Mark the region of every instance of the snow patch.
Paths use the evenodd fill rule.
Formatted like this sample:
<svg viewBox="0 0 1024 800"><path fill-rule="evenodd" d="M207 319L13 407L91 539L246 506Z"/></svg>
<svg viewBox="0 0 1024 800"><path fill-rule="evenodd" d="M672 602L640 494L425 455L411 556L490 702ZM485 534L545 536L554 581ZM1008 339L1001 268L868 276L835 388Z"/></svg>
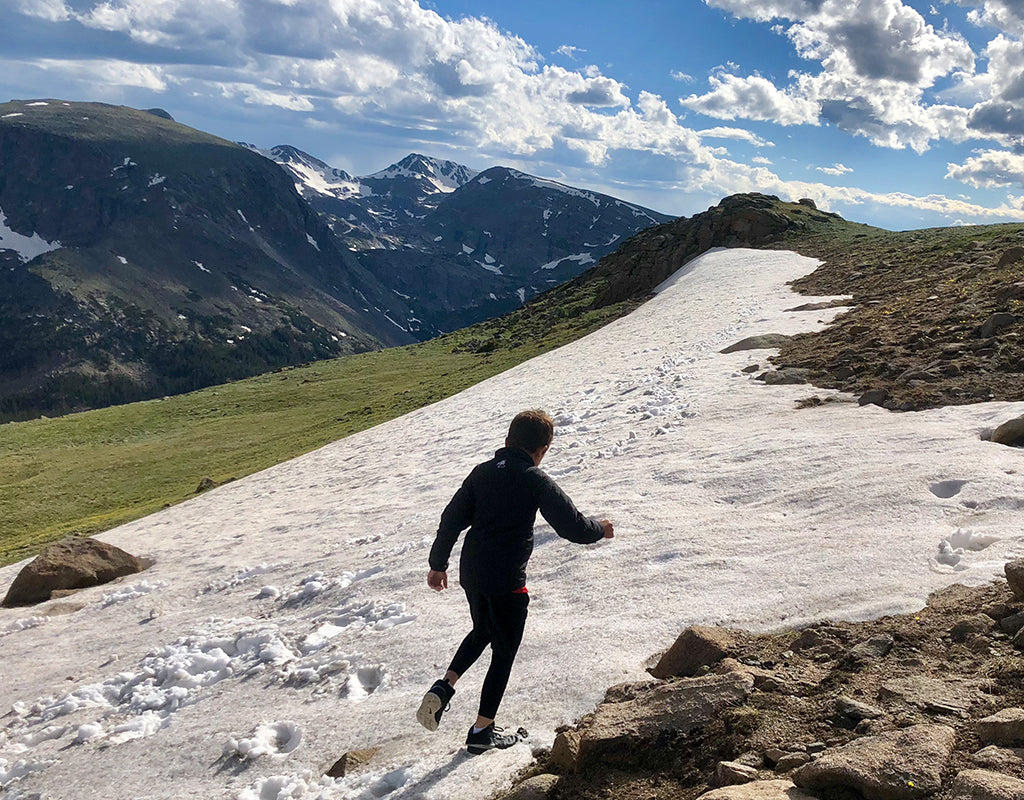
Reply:
<svg viewBox="0 0 1024 800"><path fill-rule="evenodd" d="M150 179L148 183L148 187L152 187L157 186L164 183L166 179L165 175L155 174Z"/></svg>
<svg viewBox="0 0 1024 800"><path fill-rule="evenodd" d="M124 265L128 265L128 261L126 257L118 255L117 258L120 263Z"/></svg>
<svg viewBox="0 0 1024 800"><path fill-rule="evenodd" d="M104 593L101 598L100 603L101 607L106 607L134 600L152 593L167 586L167 582L161 581L155 581L151 582L144 580L140 582L117 590L112 592Z"/></svg>
<svg viewBox="0 0 1024 800"><path fill-rule="evenodd" d="M299 747L302 740L302 728L294 722L283 721L260 725L247 737L239 739L231 738L225 743L222 754L226 758L236 757L246 761L253 761L262 756L267 755L289 754Z"/></svg>
<svg viewBox="0 0 1024 800"><path fill-rule="evenodd" d="M307 233L306 236L308 243L312 245L319 253L320 247L316 241L311 235Z"/></svg>
<svg viewBox="0 0 1024 800"><path fill-rule="evenodd" d="M0 210L0 249L7 249L14 250L19 256L23 264L45 253L59 249L63 245L58 241L48 242L34 232L31 236L25 236L10 229L7 225L7 219L1 207Z"/></svg>
<svg viewBox="0 0 1024 800"><path fill-rule="evenodd" d="M581 266L592 264L596 262L591 253L587 252L563 257L543 264L537 269L544 270L551 270L556 268L565 261L575 262Z"/></svg>

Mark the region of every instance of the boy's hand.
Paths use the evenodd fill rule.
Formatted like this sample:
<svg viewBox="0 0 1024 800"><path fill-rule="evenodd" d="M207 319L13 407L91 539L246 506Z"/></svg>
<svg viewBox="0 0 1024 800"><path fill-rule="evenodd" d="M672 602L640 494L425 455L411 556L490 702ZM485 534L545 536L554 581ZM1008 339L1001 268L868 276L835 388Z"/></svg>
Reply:
<svg viewBox="0 0 1024 800"><path fill-rule="evenodd" d="M436 571L431 569L429 570L427 580L428 586L436 591L441 591L448 588L448 579L446 571Z"/></svg>
<svg viewBox="0 0 1024 800"><path fill-rule="evenodd" d="M606 519L603 519L599 521L604 530L604 534L603 538L608 539L614 538L614 528L612 522Z"/></svg>

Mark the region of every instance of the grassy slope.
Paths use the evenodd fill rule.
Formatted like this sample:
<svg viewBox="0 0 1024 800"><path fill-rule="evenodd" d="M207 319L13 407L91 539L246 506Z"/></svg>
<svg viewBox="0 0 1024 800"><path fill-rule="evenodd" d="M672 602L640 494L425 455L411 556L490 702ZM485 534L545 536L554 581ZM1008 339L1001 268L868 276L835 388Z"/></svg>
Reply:
<svg viewBox="0 0 1024 800"><path fill-rule="evenodd" d="M587 312L592 296L581 291L570 304L541 310L532 305L503 318L478 325L423 344L338 359L280 371L179 396L70 415L0 426L0 564L11 563L37 553L45 544L72 532L93 534L191 497L203 477L220 482L250 474L453 394L552 348L581 337L630 309L627 303Z"/></svg>

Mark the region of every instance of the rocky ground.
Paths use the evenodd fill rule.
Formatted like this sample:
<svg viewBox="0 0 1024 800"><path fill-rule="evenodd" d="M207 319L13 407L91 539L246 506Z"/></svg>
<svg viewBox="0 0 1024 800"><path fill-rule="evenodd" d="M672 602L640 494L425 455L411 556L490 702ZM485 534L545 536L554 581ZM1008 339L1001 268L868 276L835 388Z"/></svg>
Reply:
<svg viewBox="0 0 1024 800"><path fill-rule="evenodd" d="M921 612L859 623L823 622L798 631L759 635L716 628L688 628L669 650L649 662L653 681L612 687L596 711L560 733L551 752L543 753L506 800L693 800L981 800L1024 800L1024 560L1007 565L1008 580L972 589L957 584L933 595Z"/></svg>
<svg viewBox="0 0 1024 800"><path fill-rule="evenodd" d="M893 410L904 411L992 400L1024 400L1024 224L896 232L867 228L859 232L847 231L838 239L821 236L797 245L799 252L824 259L822 267L793 285L798 292L849 295L853 308L822 331L800 335L783 344L772 362L777 369L803 369L807 381L821 387L836 388L859 395L874 390L880 395L877 403Z"/></svg>

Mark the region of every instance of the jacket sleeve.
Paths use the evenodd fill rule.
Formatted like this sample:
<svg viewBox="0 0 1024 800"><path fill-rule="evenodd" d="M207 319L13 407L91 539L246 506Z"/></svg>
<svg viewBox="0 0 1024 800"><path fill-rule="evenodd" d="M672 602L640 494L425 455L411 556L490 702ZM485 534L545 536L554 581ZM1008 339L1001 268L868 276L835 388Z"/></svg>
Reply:
<svg viewBox="0 0 1024 800"><path fill-rule="evenodd" d="M604 528L596 518L584 516L575 506L571 500L554 480L538 469L533 471L539 484L539 509L542 515L560 537L579 544L589 544L601 540L604 535Z"/></svg>
<svg viewBox="0 0 1024 800"><path fill-rule="evenodd" d="M472 523L475 503L470 474L465 480L442 513L438 530L429 555L429 568L436 571L447 571L450 554L461 532Z"/></svg>

